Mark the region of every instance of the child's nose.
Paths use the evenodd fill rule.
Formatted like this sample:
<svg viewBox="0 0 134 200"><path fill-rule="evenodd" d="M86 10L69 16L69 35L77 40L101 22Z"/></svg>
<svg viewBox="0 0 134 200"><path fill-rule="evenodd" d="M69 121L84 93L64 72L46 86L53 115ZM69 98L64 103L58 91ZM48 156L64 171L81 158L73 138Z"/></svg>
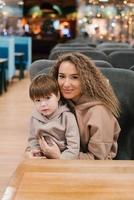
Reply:
<svg viewBox="0 0 134 200"><path fill-rule="evenodd" d="M47 105L47 102L45 101L41 101L40 105L43 106Z"/></svg>

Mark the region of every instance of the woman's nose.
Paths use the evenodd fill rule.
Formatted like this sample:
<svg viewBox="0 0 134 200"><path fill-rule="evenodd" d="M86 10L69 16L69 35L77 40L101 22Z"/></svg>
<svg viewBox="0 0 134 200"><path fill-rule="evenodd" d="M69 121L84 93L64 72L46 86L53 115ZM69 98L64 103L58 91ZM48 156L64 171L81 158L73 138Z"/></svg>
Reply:
<svg viewBox="0 0 134 200"><path fill-rule="evenodd" d="M69 86L70 84L70 80L67 78L65 79L63 84L65 85L63 86Z"/></svg>

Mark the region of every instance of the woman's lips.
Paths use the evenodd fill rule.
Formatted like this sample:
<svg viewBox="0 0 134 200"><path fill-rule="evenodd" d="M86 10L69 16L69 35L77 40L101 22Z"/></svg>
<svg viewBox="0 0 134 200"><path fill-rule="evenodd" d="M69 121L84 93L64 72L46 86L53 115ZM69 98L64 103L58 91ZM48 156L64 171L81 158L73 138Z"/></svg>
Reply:
<svg viewBox="0 0 134 200"><path fill-rule="evenodd" d="M62 90L64 94L65 93L71 93L73 91L71 90Z"/></svg>

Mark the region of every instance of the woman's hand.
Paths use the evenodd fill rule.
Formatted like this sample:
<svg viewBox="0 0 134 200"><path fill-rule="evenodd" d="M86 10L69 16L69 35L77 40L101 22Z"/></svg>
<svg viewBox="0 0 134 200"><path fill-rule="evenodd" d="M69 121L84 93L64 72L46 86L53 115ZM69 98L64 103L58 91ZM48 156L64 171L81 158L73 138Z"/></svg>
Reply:
<svg viewBox="0 0 134 200"><path fill-rule="evenodd" d="M44 137L40 137L39 140L40 147L43 153L47 158L54 159L59 159L61 154L60 150L58 146L53 140L49 138L49 141L45 141Z"/></svg>

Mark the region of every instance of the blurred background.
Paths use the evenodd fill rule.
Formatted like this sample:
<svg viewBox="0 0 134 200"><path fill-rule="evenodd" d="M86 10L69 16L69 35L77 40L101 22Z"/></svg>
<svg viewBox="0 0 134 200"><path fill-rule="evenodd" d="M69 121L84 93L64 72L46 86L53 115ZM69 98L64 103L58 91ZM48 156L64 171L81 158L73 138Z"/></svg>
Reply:
<svg viewBox="0 0 134 200"><path fill-rule="evenodd" d="M114 40L120 42L126 42L133 43L134 33L134 0L70 0L39 0L0 0L0 34L5 36L9 35L30 36L32 37L32 60L45 57L49 54L51 49L58 43L63 43L78 36L78 35L82 35L85 37L89 37L91 41L100 43L103 41L109 41Z"/></svg>

